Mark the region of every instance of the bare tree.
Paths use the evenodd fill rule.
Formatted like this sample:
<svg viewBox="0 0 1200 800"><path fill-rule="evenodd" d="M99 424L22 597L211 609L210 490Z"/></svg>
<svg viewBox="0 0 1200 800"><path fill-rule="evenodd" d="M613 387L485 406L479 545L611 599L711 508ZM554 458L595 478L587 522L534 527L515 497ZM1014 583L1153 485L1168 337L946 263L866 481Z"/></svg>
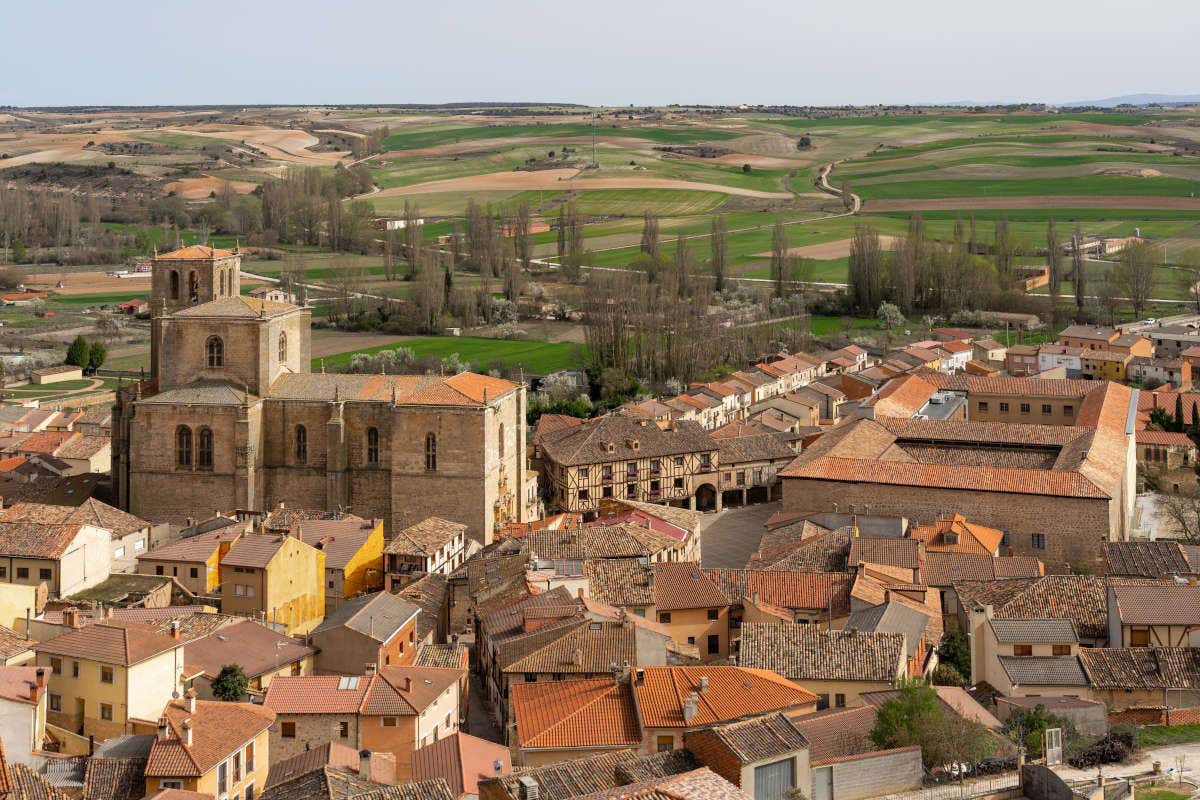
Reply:
<svg viewBox="0 0 1200 800"><path fill-rule="evenodd" d="M1158 249L1144 242L1132 242L1123 249L1116 269L1117 281L1131 304L1135 317L1140 318L1152 293L1154 273L1157 265L1161 260L1161 254Z"/></svg>
<svg viewBox="0 0 1200 800"><path fill-rule="evenodd" d="M1086 282L1087 278L1082 248L1083 238L1081 227L1077 223L1072 238L1072 277L1077 309L1082 310L1085 305Z"/></svg>
<svg viewBox="0 0 1200 800"><path fill-rule="evenodd" d="M878 235L872 227L860 223L856 225L854 235L851 242L848 277L851 303L857 310L873 314L883 298L883 255Z"/></svg>
<svg viewBox="0 0 1200 800"><path fill-rule="evenodd" d="M523 200L518 206L509 233L513 241L515 257L519 260L521 268L528 271L530 266L532 248L530 239L531 211L527 201Z"/></svg>
<svg viewBox="0 0 1200 800"><path fill-rule="evenodd" d="M726 221L724 215L717 215L713 217L710 241L711 247L711 261L715 291L720 292L724 291L728 258L728 247Z"/></svg>
<svg viewBox="0 0 1200 800"><path fill-rule="evenodd" d="M1180 488L1179 492L1162 492L1158 496L1161 512L1184 541L1190 544L1200 543L1200 488L1189 486Z"/></svg>
<svg viewBox="0 0 1200 800"><path fill-rule="evenodd" d="M1052 316L1057 317L1061 287L1061 246L1053 217L1048 221L1046 245L1047 249L1047 262L1049 274L1049 291L1051 302Z"/></svg>
<svg viewBox="0 0 1200 800"><path fill-rule="evenodd" d="M1191 299L1197 312L1200 313L1200 248L1191 248L1180 255L1176 265L1175 276L1180 289L1184 293Z"/></svg>
<svg viewBox="0 0 1200 800"><path fill-rule="evenodd" d="M774 297L783 298L788 264L788 246L786 232L783 225L782 220L777 220L773 226L772 235L772 245L770 266L772 279L774 283Z"/></svg>
<svg viewBox="0 0 1200 800"><path fill-rule="evenodd" d="M641 252L656 259L660 256L659 229L659 222L657 217L648 210L644 212L644 218L642 235L640 247Z"/></svg>

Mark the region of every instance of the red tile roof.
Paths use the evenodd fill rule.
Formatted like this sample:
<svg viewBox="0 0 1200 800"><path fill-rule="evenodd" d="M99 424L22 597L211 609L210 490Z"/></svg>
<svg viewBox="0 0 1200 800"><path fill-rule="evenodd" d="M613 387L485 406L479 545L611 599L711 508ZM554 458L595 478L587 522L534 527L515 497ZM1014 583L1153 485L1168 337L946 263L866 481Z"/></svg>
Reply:
<svg viewBox="0 0 1200 800"><path fill-rule="evenodd" d="M517 742L521 748L593 748L637 746L642 741L641 730L631 688L627 682L616 683L610 678L515 684L510 689L512 708L516 724Z"/></svg>
<svg viewBox="0 0 1200 800"><path fill-rule="evenodd" d="M198 777L204 775L270 726L275 721L275 713L270 709L256 704L212 701L195 701L194 711L188 709L188 700L174 700L167 705L162 714L169 729L166 739L157 738L152 745L146 771L148 777ZM192 729L192 744L187 744L183 726L186 720Z"/></svg>
<svg viewBox="0 0 1200 800"><path fill-rule="evenodd" d="M414 751L412 758L412 775L414 780L445 778L456 798L466 794L478 795L478 783L480 779L510 773L512 769L510 751L506 746L466 734L460 731Z"/></svg>
<svg viewBox="0 0 1200 800"><path fill-rule="evenodd" d="M643 680L634 689L643 726L649 728L664 728L702 725L735 719L747 715L814 704L818 699L815 694L767 669L755 669L733 666L663 666L642 668ZM684 720L684 704L694 691L698 699L696 716L690 721Z"/></svg>

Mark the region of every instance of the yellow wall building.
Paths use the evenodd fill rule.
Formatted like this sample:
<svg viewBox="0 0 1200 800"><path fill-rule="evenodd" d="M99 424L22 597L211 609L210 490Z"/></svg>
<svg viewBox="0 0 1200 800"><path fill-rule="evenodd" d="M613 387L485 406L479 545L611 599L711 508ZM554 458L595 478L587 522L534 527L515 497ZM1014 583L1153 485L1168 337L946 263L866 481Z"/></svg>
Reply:
<svg viewBox="0 0 1200 800"><path fill-rule="evenodd" d="M286 625L288 635L308 632L322 621L325 611L325 553L294 537L273 534L269 535L245 535L236 542L222 561L221 608L223 613L255 616Z"/></svg>

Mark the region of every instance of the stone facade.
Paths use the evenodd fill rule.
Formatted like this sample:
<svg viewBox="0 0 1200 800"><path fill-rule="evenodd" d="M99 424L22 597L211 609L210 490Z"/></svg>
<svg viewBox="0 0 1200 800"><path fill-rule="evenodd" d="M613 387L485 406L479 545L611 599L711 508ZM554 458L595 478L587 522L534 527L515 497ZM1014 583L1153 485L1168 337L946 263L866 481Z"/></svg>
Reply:
<svg viewBox="0 0 1200 800"><path fill-rule="evenodd" d="M487 544L498 526L525 519L525 388L507 381L464 373L454 376L378 376L310 374L310 310L238 295L239 253L187 248L155 259L153 271L152 379L119 392L113 418L113 476L119 506L150 520L177 522L211 509L263 510L283 502L383 519L389 533L435 515L468 525L468 536Z"/></svg>

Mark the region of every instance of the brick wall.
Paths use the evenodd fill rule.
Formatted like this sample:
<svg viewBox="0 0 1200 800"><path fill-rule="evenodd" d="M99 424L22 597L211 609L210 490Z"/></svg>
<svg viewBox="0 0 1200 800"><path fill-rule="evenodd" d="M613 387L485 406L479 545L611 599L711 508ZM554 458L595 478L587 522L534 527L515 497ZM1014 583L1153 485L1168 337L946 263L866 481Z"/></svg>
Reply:
<svg viewBox="0 0 1200 800"><path fill-rule="evenodd" d="M1108 712L1109 725L1169 725L1173 726L1192 725L1200 725L1200 707L1166 709L1159 706L1149 707L1129 707L1123 710Z"/></svg>
<svg viewBox="0 0 1200 800"><path fill-rule="evenodd" d="M718 738L711 730L699 730L695 731L685 731L683 740L685 747L691 750L699 763L707 767L736 786L741 786L741 763Z"/></svg>

